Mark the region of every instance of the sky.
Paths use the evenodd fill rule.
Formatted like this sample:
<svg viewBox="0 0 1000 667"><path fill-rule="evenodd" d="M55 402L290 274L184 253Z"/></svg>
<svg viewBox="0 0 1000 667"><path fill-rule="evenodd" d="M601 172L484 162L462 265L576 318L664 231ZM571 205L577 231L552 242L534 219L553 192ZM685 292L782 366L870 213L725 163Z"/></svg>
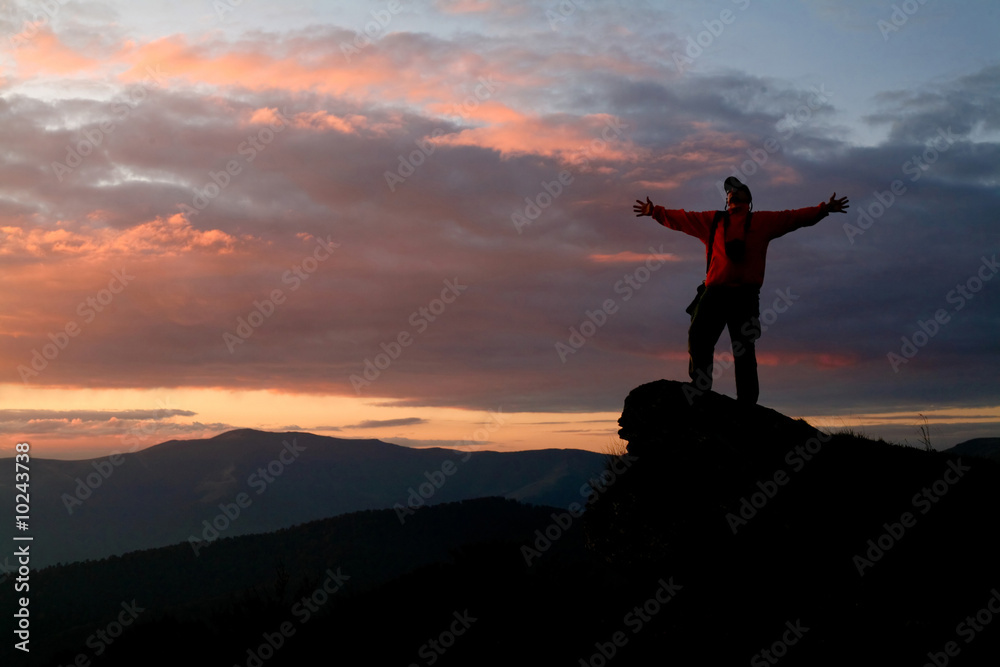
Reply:
<svg viewBox="0 0 1000 667"><path fill-rule="evenodd" d="M975 437L1000 436L1000 290L997 219L1000 196L1000 6L987 0L630 2L469 0L269 3L258 0L91 2L2 2L0 47L0 456L27 440L36 458L88 458L241 428L306 431L347 438L376 438L404 445L506 450L566 447L605 451L615 446L618 417L630 389L657 379L687 380L687 306L704 274L704 244L631 213L635 199L692 211L723 208L722 180L733 174L751 187L756 210L798 209L848 195L851 208L772 242L760 302L765 331L757 347L762 405L822 427L920 445L924 425L937 449ZM717 345L717 392L735 396L728 333Z"/></svg>

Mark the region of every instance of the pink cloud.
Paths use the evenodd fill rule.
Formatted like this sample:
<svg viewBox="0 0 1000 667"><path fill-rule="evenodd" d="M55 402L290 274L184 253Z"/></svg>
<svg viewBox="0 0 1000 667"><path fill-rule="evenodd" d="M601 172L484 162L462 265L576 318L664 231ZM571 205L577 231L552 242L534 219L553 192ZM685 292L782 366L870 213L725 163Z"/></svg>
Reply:
<svg viewBox="0 0 1000 667"><path fill-rule="evenodd" d="M488 126L466 129L457 133L445 135L431 140L440 145L457 146L474 146L497 151L504 158L529 154L553 157L577 164L586 164L592 161L637 161L643 152L626 138L627 126L609 114L592 114L585 116L521 116L516 120Z"/></svg>
<svg viewBox="0 0 1000 667"><path fill-rule="evenodd" d="M32 74L119 70L118 79L124 83L149 82L150 72L156 72L156 84L183 84L327 94L362 102L396 101L415 106L431 114L462 117L467 122L481 125L435 139L441 145L481 147L499 152L504 157L529 154L556 157L573 163L635 160L647 157L626 139L621 122L607 114L543 116L514 108L497 96L536 89L553 84L553 72L598 69L636 73L638 64L602 55L576 59L560 53L534 56L537 67L510 67L526 54L502 50L489 57L455 44L443 49L427 38L406 33L388 35L375 46L367 47L348 59L339 47L338 36L350 41L339 29L321 38L298 35L280 39L257 37L230 44L213 36L196 40L177 34L143 44L128 41L105 60L91 60L63 46L52 32L39 34L31 43L46 53L44 68L32 70ZM331 130L346 134L371 133L384 135L400 127L389 124L370 125L365 115L316 111L295 117L296 126L314 130ZM263 108L254 110L243 122L254 124L274 121L277 109ZM493 2L450 3L452 11L484 11L497 8ZM495 78L496 71L504 72L503 77Z"/></svg>
<svg viewBox="0 0 1000 667"><path fill-rule="evenodd" d="M498 3L493 0L436 0L434 4L437 9L445 13L456 14L483 13L492 11L498 7Z"/></svg>
<svg viewBox="0 0 1000 667"><path fill-rule="evenodd" d="M142 255L159 256L172 256L197 251L227 254L234 252L248 237L239 238L217 229L201 231L194 228L183 214L176 214L167 218L158 217L125 229L118 229L60 222L63 227L55 229L9 226L0 227L0 255L45 258L73 256L99 261L109 257Z"/></svg>
<svg viewBox="0 0 1000 667"><path fill-rule="evenodd" d="M11 52L17 63L17 73L20 78L30 78L41 75L49 75L64 76L81 73L99 66L99 61L83 55L65 45L49 27L39 27L35 24L26 24L25 30L11 37L12 43L17 46Z"/></svg>
<svg viewBox="0 0 1000 667"><path fill-rule="evenodd" d="M234 45L212 39L192 43L184 36L170 36L146 44L123 48L115 58L119 63L128 67L121 79L138 81L147 77L149 68L161 67L165 77L176 81L225 87L241 87L259 91L279 89L290 91L316 92L359 99L394 98L413 103L450 98L457 67L462 75L461 52L444 54L446 64L439 61L439 56L414 49L402 63L389 49L382 46L365 48L349 59L339 49L338 35L345 44L351 44L353 36L338 31L322 40L292 37L279 43L246 41Z"/></svg>
<svg viewBox="0 0 1000 667"><path fill-rule="evenodd" d="M523 121L526 116L504 104L492 100L480 101L471 95L469 98L458 103L433 103L427 105L427 111L444 116L460 116L467 122L475 123L480 122L494 124Z"/></svg>
<svg viewBox="0 0 1000 667"><path fill-rule="evenodd" d="M647 260L670 261L680 261L680 258L671 253L661 254L656 254L638 253L631 251L625 251L613 254L592 254L587 257L590 261L601 264L634 264L646 262Z"/></svg>
<svg viewBox="0 0 1000 667"><path fill-rule="evenodd" d="M842 368L856 365L858 361L856 355L846 355L807 351L771 352L758 349L755 355L759 366L780 366L809 365L824 369ZM715 362L727 368L732 368L733 358L727 336L723 336L716 346ZM688 361L689 355L687 351L682 349L676 349L655 353L654 358L672 361Z"/></svg>
<svg viewBox="0 0 1000 667"><path fill-rule="evenodd" d="M768 366L786 366L804 364L826 369L838 368L855 365L857 361L856 357L849 355L842 355L819 352L763 352L757 351L758 364ZM728 359L732 358L730 353Z"/></svg>

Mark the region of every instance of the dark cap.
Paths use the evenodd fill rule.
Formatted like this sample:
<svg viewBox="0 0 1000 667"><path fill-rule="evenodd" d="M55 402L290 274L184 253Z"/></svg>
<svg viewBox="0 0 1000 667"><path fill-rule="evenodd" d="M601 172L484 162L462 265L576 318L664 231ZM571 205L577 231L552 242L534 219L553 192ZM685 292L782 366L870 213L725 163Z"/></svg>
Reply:
<svg viewBox="0 0 1000 667"><path fill-rule="evenodd" d="M742 189L746 191L748 197L752 202L752 195L749 188L738 179L736 177L730 176L725 179L724 184L724 189L727 194L735 189Z"/></svg>

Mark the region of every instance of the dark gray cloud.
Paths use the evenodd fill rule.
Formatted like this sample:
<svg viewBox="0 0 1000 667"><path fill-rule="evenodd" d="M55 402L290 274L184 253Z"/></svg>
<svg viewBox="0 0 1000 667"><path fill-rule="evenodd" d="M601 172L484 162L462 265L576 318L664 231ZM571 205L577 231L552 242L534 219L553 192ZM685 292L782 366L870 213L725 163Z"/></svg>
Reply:
<svg viewBox="0 0 1000 667"><path fill-rule="evenodd" d="M867 117L867 121L876 125L887 125L890 129L890 142L895 143L924 143L934 139L942 129L947 129L963 138L988 137L992 132L994 141L1000 126L1000 65L989 65L974 73L919 90L904 90L890 91L877 95L876 100L883 110Z"/></svg>

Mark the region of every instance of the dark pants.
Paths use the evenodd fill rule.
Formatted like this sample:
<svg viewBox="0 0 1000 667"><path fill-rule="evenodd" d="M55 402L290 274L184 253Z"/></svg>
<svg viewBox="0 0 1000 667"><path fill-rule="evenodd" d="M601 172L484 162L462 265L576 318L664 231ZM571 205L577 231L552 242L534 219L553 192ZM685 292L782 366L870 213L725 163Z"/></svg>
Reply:
<svg viewBox="0 0 1000 667"><path fill-rule="evenodd" d="M737 399L748 404L756 404L759 393L755 347L755 340L761 336L759 316L759 288L754 286L707 286L693 313L689 330L688 345L690 358L689 373L694 387L703 391L711 389L712 381L714 350L724 328L728 327L735 360L735 378L737 390Z"/></svg>

